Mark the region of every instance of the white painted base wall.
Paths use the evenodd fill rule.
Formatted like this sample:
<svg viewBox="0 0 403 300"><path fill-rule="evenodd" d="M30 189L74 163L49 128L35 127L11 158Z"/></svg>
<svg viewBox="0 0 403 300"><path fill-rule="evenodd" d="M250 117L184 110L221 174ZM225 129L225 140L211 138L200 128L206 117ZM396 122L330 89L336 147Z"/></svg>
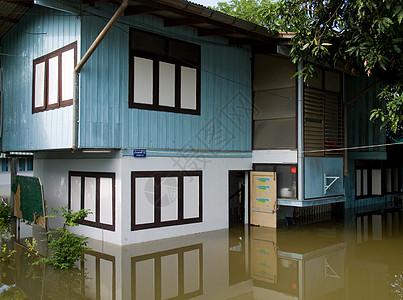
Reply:
<svg viewBox="0 0 403 300"><path fill-rule="evenodd" d="M228 228L228 211L229 207L228 198L228 170L251 170L251 158L206 158L198 159L197 163L192 165L188 161L197 158L185 157L156 157L136 158L123 156L125 157L102 159L34 159L35 166L34 175L40 178L44 186L45 199L49 207L59 207L68 205L68 171L93 172L114 172L116 177L116 218L115 231L111 231L82 225L72 229L76 232L94 239L121 245L125 245L166 238ZM131 171L185 171L198 170L203 171L202 177L203 209L203 219L202 223L197 223L131 231ZM61 226L62 219L50 219L50 228ZM190 166L184 170L180 166Z"/></svg>

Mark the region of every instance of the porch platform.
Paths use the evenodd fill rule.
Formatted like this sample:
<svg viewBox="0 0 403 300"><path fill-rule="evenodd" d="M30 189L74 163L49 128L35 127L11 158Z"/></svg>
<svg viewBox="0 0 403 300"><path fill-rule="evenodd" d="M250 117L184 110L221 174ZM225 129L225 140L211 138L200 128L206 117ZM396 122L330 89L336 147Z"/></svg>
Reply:
<svg viewBox="0 0 403 300"><path fill-rule="evenodd" d="M306 200L288 199L277 199L277 201L278 205L282 206L301 207L305 207L321 205L326 204L339 203L344 202L346 201L346 197L342 197L338 196L340 197L334 197L322 198Z"/></svg>

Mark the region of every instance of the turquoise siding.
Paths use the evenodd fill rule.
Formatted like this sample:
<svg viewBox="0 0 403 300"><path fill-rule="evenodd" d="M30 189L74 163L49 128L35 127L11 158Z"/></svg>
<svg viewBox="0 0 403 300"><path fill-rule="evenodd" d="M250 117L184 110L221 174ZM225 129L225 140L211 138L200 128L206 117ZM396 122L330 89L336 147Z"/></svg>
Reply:
<svg viewBox="0 0 403 300"><path fill-rule="evenodd" d="M344 195L343 174L343 158L326 158L306 157L304 161L305 169L305 199L310 199ZM324 189L325 184L330 184L331 178L325 181L324 174L329 177L340 177L328 189L325 194Z"/></svg>
<svg viewBox="0 0 403 300"><path fill-rule="evenodd" d="M2 86L3 90L3 126L2 151L18 151L66 148L71 148L72 106L53 110L32 114L32 80L33 60L75 41L79 41L80 27L80 20L70 14L39 7L34 7L9 31L1 41L1 52L5 54L1 56L1 66L3 70Z"/></svg>
<svg viewBox="0 0 403 300"><path fill-rule="evenodd" d="M370 113L373 108L379 107L380 103L377 96L380 91L380 85L377 85L348 107L348 121L347 125L348 137L348 147L373 145L386 143L386 135L384 130L380 130L379 125L374 123L369 120ZM345 82L344 80L345 91L344 98L346 103L347 102L371 85L375 80L371 80L364 76L357 76L345 75ZM348 153L355 152L360 152L383 153L387 150L383 147L379 148L371 148L351 151ZM377 158L376 153L373 158Z"/></svg>
<svg viewBox="0 0 403 300"><path fill-rule="evenodd" d="M380 91L381 85L377 85L348 107L348 121L347 125L348 135L348 147L385 144L386 140L386 135L384 130L380 130L379 124L375 124L369 120L370 113L373 108L377 108L381 104L377 97ZM355 200L355 160L386 160L387 156L385 147L370 148L348 151L348 177L345 177L346 197L345 208L364 206L362 205L373 205L379 203L383 203L390 200L391 196L372 197ZM345 75L345 101L347 102L373 83L376 79L370 79L365 76L357 76Z"/></svg>
<svg viewBox="0 0 403 300"><path fill-rule="evenodd" d="M164 28L162 20L148 16L136 16L134 17L122 17L117 25L112 29L84 67L80 74L80 134L79 147L84 148L121 148L128 149L140 147L150 149L173 149L244 151L251 151L251 53L249 48L228 47L224 45L225 40L218 38L198 38L196 30L186 27ZM129 27L142 29L195 43L201 45L201 116L128 108L129 74ZM82 54L89 47L108 19L87 16L82 18Z"/></svg>

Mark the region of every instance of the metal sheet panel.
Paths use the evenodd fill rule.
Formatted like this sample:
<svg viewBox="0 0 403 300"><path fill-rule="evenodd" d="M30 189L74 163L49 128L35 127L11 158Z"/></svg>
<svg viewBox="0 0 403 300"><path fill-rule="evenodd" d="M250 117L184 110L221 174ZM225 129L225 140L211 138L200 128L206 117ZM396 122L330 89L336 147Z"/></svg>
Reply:
<svg viewBox="0 0 403 300"><path fill-rule="evenodd" d="M348 122L346 130L348 130L348 147L381 144L385 143L386 139L386 135L384 130L380 130L379 125L370 121L369 120L370 111L374 108L380 107L381 103L376 96L380 91L380 85L377 85L362 96L348 107ZM345 90L345 102L347 102L371 85L376 80L361 76L352 76L346 74L344 82ZM360 152L386 152L386 147L376 147L378 148L359 149Z"/></svg>
<svg viewBox="0 0 403 300"><path fill-rule="evenodd" d="M3 105L4 110L3 129L3 151L9 151L40 150L47 149L70 148L72 137L72 110L71 106L43 112L32 114L32 76L33 60L73 42L79 40L80 22L75 16L40 7L34 7L7 33L1 41L2 47L2 52L6 54L2 56L3 78Z"/></svg>
<svg viewBox="0 0 403 300"><path fill-rule="evenodd" d="M170 149L247 151L251 149L251 82L250 49L225 46L221 38L199 38L195 29L187 27L164 28L162 20L147 16L121 17L119 24L112 29L82 70L80 80L81 89L80 102L80 148L129 148ZM129 27L146 30L174 38L201 44L201 115L193 115L128 108L129 72ZM103 19L87 16L82 20L82 53L86 50L106 23Z"/></svg>

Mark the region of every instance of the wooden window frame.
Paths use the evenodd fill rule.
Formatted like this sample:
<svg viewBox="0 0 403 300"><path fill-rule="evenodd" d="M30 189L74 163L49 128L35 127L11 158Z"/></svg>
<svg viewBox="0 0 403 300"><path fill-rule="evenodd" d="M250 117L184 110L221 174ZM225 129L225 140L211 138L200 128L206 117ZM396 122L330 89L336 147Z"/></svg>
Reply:
<svg viewBox="0 0 403 300"><path fill-rule="evenodd" d="M130 28L130 45L132 45L132 33L137 31L150 36L154 36L165 41L165 55L159 55L142 50L137 50L130 46L129 65L129 108L133 108L178 113L196 115L200 115L201 99L201 49L200 45L195 44L171 38L136 29ZM134 102L134 61L135 57L152 60L153 64L153 81L152 104L138 103ZM164 106L159 104L159 63L162 62L173 64L175 68L174 107ZM196 109L191 109L181 108L181 67L186 67L196 69ZM168 54L168 49L170 41L177 41L184 44L188 44L193 46L197 49L195 54L197 57L197 65L193 65L190 63L173 57Z"/></svg>
<svg viewBox="0 0 403 300"><path fill-rule="evenodd" d="M32 114L39 112L50 110L72 105L73 99L62 100L62 54L73 49L74 51L74 68L77 63L77 42L74 42L57 50L43 56L33 60L33 76L32 99ZM49 84L48 80L49 72L49 60L55 57L58 57L58 80L57 103L49 104ZM43 106L35 107L36 100L35 97L35 88L36 70L36 66L41 63L45 63L44 78L44 102ZM70 75L73 76L73 74Z"/></svg>
<svg viewBox="0 0 403 300"><path fill-rule="evenodd" d="M105 172L81 172L69 171L68 194L68 208L71 209L71 177L81 177L81 190L80 209L84 209L85 199L85 178L96 178L96 202L95 200L96 211L91 213L95 214L95 221L84 220L80 222L80 224L98 228L105 229L111 231L115 231L116 217L116 188L115 184L116 182L115 177L115 173ZM100 218L100 178L108 178L112 179L112 225L110 224L101 223Z"/></svg>
<svg viewBox="0 0 403 300"><path fill-rule="evenodd" d="M203 218L203 214L202 205L203 201L202 194L202 171L133 171L131 174L131 229L132 231L145 229L187 224L202 222ZM155 222L142 224L136 224L135 215L136 217L135 202L135 195L136 191L135 186L135 182L136 178L154 178L154 210L153 214ZM161 198L161 177L173 177L178 178L178 216L177 220L161 221L161 210L159 205ZM199 177L199 216L192 218L184 218L184 177Z"/></svg>
<svg viewBox="0 0 403 300"><path fill-rule="evenodd" d="M373 197L382 197L386 195L390 195L397 194L401 188L401 172L400 167L397 167L397 177L398 186L396 192L393 188L393 182L394 180L393 169L396 168L389 165L383 165L379 162L373 161L375 162L367 161L361 161L356 163L355 170L355 176L354 180L355 186L354 193L355 199L361 199ZM372 194L372 174L373 170L381 170L381 194ZM386 183L387 185L386 178L386 169L392 169L391 177L392 185L392 191L387 193ZM363 196L363 170L367 170L367 194ZM361 195L357 196L357 178L356 176L358 170L361 175L361 179L360 194Z"/></svg>
<svg viewBox="0 0 403 300"><path fill-rule="evenodd" d="M153 259L155 268L154 277L155 284L154 287L155 299L161 299L161 262L163 257L174 255L178 255L178 296L170 298L170 300L189 299L199 296L203 294L203 244L197 244L188 246L144 255L133 257L131 259L131 287L132 299L136 299L136 263ZM188 293L184 292L185 268L184 257L186 252L190 252L198 249L199 253L199 289Z"/></svg>
<svg viewBox="0 0 403 300"><path fill-rule="evenodd" d="M95 280L96 290L96 299L101 299L100 289L101 285L101 279L102 275L100 266L101 262L101 259L112 263L112 300L116 300L116 261L115 256L110 255L103 253L91 250L86 251L84 255L93 256L95 259L95 278L90 279ZM81 295L86 296L86 281L85 283L87 273L85 264L87 260L81 260L80 267L82 277L81 284Z"/></svg>

